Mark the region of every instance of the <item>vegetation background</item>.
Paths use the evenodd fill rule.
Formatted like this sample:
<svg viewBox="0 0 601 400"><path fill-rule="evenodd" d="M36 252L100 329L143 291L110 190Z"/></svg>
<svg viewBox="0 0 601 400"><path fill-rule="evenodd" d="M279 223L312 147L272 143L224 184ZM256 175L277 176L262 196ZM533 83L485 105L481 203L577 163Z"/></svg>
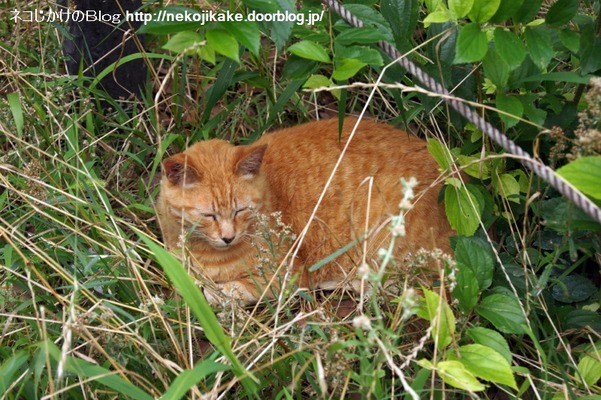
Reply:
<svg viewBox="0 0 601 400"><path fill-rule="evenodd" d="M149 23L140 28L146 37L146 50L121 62L142 58L148 68L149 84L138 99L113 99L82 73L67 76L61 45L68 30L60 22L19 20L14 13L54 8L54 2L21 1L0 3L0 301L0 399L211 398L538 398L601 398L600 227L451 110L436 93L413 89L417 83L374 45L388 40L457 96L473 103L480 113L543 163L552 166L598 204L601 199L601 14L599 1L548 0L362 0L344 3L366 25L362 28L351 27L316 1L234 0L222 3L146 2L141 11L173 13L228 10L238 12L324 14L314 25L281 22ZM435 286L415 292L412 278L375 273L367 277L377 289L360 299L361 310L341 318L336 293L316 301L313 293L289 296L260 307L242 308L234 304L214 313L178 261L161 249L153 205L162 157L196 141L216 136L238 142L252 141L267 129L341 113L362 112L408 129L427 139L447 184L443 195L451 223L458 231L454 261L443 259L446 268ZM378 283L397 278L398 293L378 291ZM460 182L453 173L459 167L470 177L469 182Z"/></svg>

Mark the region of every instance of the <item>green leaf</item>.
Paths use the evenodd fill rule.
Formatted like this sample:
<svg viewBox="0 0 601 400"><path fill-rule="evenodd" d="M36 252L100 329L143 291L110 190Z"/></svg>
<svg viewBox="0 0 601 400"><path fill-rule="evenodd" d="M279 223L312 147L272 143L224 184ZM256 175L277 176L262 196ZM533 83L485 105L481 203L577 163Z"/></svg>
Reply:
<svg viewBox="0 0 601 400"><path fill-rule="evenodd" d="M241 378L241 382L248 393L256 393L257 390L256 379L250 372L246 370L233 351L231 345L231 338L225 334L221 326L212 309L207 302L205 297L176 257L158 245L141 232L138 232L138 236L149 248L150 252L156 259L163 269L166 275L176 288L200 323L208 340L229 360L237 377Z"/></svg>
<svg viewBox="0 0 601 400"><path fill-rule="evenodd" d="M231 369L229 366L212 361L207 359L200 362L191 369L184 370L179 374L160 398L160 400L175 400L180 399L185 396L190 388L195 385L201 380L207 376L222 371L226 371Z"/></svg>
<svg viewBox="0 0 601 400"><path fill-rule="evenodd" d="M581 27L580 44L579 54L581 61L581 69L580 73L584 75L595 72L601 68L601 51L598 50L601 48L601 38L597 34L591 23Z"/></svg>
<svg viewBox="0 0 601 400"><path fill-rule="evenodd" d="M580 46L580 36L579 32L574 31L568 28L559 31L559 38L562 44L574 54L578 53Z"/></svg>
<svg viewBox="0 0 601 400"><path fill-rule="evenodd" d="M261 33L256 23L245 21L238 22L223 22L217 26L232 34L236 40L250 51L255 56L259 55Z"/></svg>
<svg viewBox="0 0 601 400"><path fill-rule="evenodd" d="M17 92L7 93L7 98L10 108L15 124L16 129L19 137L22 137L24 124L24 121L22 105L20 99L19 93Z"/></svg>
<svg viewBox="0 0 601 400"><path fill-rule="evenodd" d="M456 46L455 64L477 62L482 60L486 54L488 49L488 42L486 34L480 29L480 25L476 23L470 23L460 28L458 36Z"/></svg>
<svg viewBox="0 0 601 400"><path fill-rule="evenodd" d="M424 25L427 29L431 24L436 23L445 23L451 20L451 15L448 10L445 9L447 8L441 8L440 10L432 12L425 17L423 21Z"/></svg>
<svg viewBox="0 0 601 400"><path fill-rule="evenodd" d="M473 188L470 184L458 187L450 186L446 186L444 195L445 201L445 208L447 217L452 228L462 235L469 236L473 235L479 226L481 216L484 206L484 202L478 190Z"/></svg>
<svg viewBox="0 0 601 400"><path fill-rule="evenodd" d="M333 73L332 78L339 81L343 81L348 79L352 77L367 64L359 60L351 58L346 58L336 62L335 68Z"/></svg>
<svg viewBox="0 0 601 400"><path fill-rule="evenodd" d="M601 378L601 358L598 356L601 352L599 349L590 349L589 354L591 355L586 355L579 361L578 366L578 370L580 373L579 377L589 386L595 385Z"/></svg>
<svg viewBox="0 0 601 400"><path fill-rule="evenodd" d="M492 348L479 344L470 344L459 347L459 361L465 366L467 370L477 377L484 380L499 384L505 385L517 390L517 386L510 365L505 358ZM453 353L449 353L449 358L454 360Z"/></svg>
<svg viewBox="0 0 601 400"><path fill-rule="evenodd" d="M466 16L472 9L473 5L481 0L448 0L448 8L450 13L453 20L457 20Z"/></svg>
<svg viewBox="0 0 601 400"><path fill-rule="evenodd" d="M509 96L503 93L498 93L495 102L497 108L503 112L499 112L499 116L506 126L508 128L515 126L519 122L518 118L521 118L523 114L523 106L520 100L515 96Z"/></svg>
<svg viewBox="0 0 601 400"><path fill-rule="evenodd" d="M483 60L482 66L485 74L497 88L499 90L503 90L507 85L510 70L509 66L493 47L487 53Z"/></svg>
<svg viewBox="0 0 601 400"><path fill-rule="evenodd" d="M442 171L449 171L453 161L449 152L447 149L439 140L431 138L427 138L427 149L430 154L435 160L439 166Z"/></svg>
<svg viewBox="0 0 601 400"><path fill-rule="evenodd" d="M458 301L460 309L465 313L469 313L474 308L477 303L480 290L477 278L471 268L458 261L456 263L456 285L453 291L453 297Z"/></svg>
<svg viewBox="0 0 601 400"><path fill-rule="evenodd" d="M500 2L500 3L496 13L491 19L491 22L498 23L504 22L512 16L516 11L520 9L524 0L504 0Z"/></svg>
<svg viewBox="0 0 601 400"><path fill-rule="evenodd" d="M527 326L527 322L519 302L515 297L511 297L500 293L495 293L484 298L476 308L476 312L482 317L490 321L500 332L511 334L522 334L526 333L525 326Z"/></svg>
<svg viewBox="0 0 601 400"><path fill-rule="evenodd" d="M341 45L347 45L357 43L363 44L367 44L376 43L380 41L386 40L387 36L375 27L365 26L366 27L348 29L342 32L335 37L336 44Z"/></svg>
<svg viewBox="0 0 601 400"><path fill-rule="evenodd" d="M549 26L556 27L563 25L569 22L576 14L578 10L579 4L579 0L558 0L552 4L547 13L545 17L545 21Z"/></svg>
<svg viewBox="0 0 601 400"><path fill-rule="evenodd" d="M554 299L563 303L571 303L580 302L589 299L598 292L597 287L592 283L590 279L582 275L572 274L557 279L557 283L553 285L551 293Z"/></svg>
<svg viewBox="0 0 601 400"><path fill-rule="evenodd" d="M303 85L303 88L317 89L318 88L324 87L328 87L332 85L332 81L330 79L323 75L317 74L313 74L315 75L311 75Z"/></svg>
<svg viewBox="0 0 601 400"><path fill-rule="evenodd" d="M482 327L475 327L468 330L467 334L474 342L492 348L498 353L510 364L512 360L512 354L506 339L497 331Z"/></svg>
<svg viewBox="0 0 601 400"><path fill-rule="evenodd" d="M500 6L501 0L475 0L470 12L469 11L469 16L470 20L482 24L488 22L495 14Z"/></svg>
<svg viewBox="0 0 601 400"><path fill-rule="evenodd" d="M345 8L364 23L364 26L373 26L380 30L386 37L386 41L393 43L394 41L394 37L388 21L382 16L382 14L370 6L362 4L345 3Z"/></svg>
<svg viewBox="0 0 601 400"><path fill-rule="evenodd" d="M534 63L539 69L544 70L549 63L553 55L553 50L550 31L543 27L526 27L524 35L526 44L529 54L529 56Z"/></svg>
<svg viewBox="0 0 601 400"><path fill-rule="evenodd" d="M494 268L494 260L490 245L483 239L476 237L457 236L456 238L454 251L456 261L471 269L477 279L479 288L482 290L489 288L492 283Z"/></svg>
<svg viewBox="0 0 601 400"><path fill-rule="evenodd" d="M559 197L544 201L540 209L541 216L545 221L545 226L558 232L579 231L586 231L588 230L597 232L601 230L601 225L592 219L577 207L564 198Z"/></svg>
<svg viewBox="0 0 601 400"><path fill-rule="evenodd" d="M15 382L15 375L27 361L29 357L27 352L23 351L18 351L6 359L0 366L0 393L6 394L9 386Z"/></svg>
<svg viewBox="0 0 601 400"><path fill-rule="evenodd" d="M409 50L412 46L411 38L416 29L419 15L419 0L382 0L380 3L380 11L389 24L398 47L401 52Z"/></svg>
<svg viewBox="0 0 601 400"><path fill-rule="evenodd" d="M369 65L374 65L379 66L383 65L383 59L380 52L373 48L366 46L352 45L354 46L339 46L336 53L335 62L339 60L348 59L355 59Z"/></svg>
<svg viewBox="0 0 601 400"><path fill-rule="evenodd" d="M182 53L185 51L189 53L197 50L198 47L202 45L204 39L200 35L192 31L184 31L176 34L167 41L162 47L163 49L178 53Z"/></svg>
<svg viewBox="0 0 601 400"><path fill-rule="evenodd" d="M519 67L527 55L526 49L523 43L513 32L500 27L495 29L494 34L495 47L499 55L509 67L510 70L514 70L515 68Z"/></svg>
<svg viewBox="0 0 601 400"><path fill-rule="evenodd" d="M153 397L129 381L125 379L116 371L112 371L84 360L70 356L65 357L64 370L86 380L93 380L114 390L122 396L126 396L138 400L152 400ZM62 357L61 350L51 341L45 341L42 346L47 349L51 358L58 362Z"/></svg>
<svg viewBox="0 0 601 400"><path fill-rule="evenodd" d="M307 40L303 40L292 45L288 47L288 51L297 56L307 59L325 63L330 63L331 61L329 56L326 50L322 46L317 43Z"/></svg>
<svg viewBox="0 0 601 400"><path fill-rule="evenodd" d="M473 374L467 370L463 364L459 361L444 361L438 362L435 366L428 360L423 359L416 362L422 367L430 370L434 370L441 377L443 381L449 385L459 389L473 392L485 390L485 386L479 382Z"/></svg>
<svg viewBox="0 0 601 400"><path fill-rule="evenodd" d="M601 200L601 156L586 156L575 160L562 167L557 170L557 173L585 194L596 199Z"/></svg>
<svg viewBox="0 0 601 400"><path fill-rule="evenodd" d="M486 179L490 178L490 173L489 162L482 160L482 157L461 155L457 156L458 163L463 167L463 171L470 176L480 179ZM481 137L481 131L475 130L473 136ZM473 139L472 142L476 142Z"/></svg>
<svg viewBox="0 0 601 400"><path fill-rule="evenodd" d="M517 197L520 192L520 186L516 179L513 175L505 173L500 175L495 175L492 181L493 187L498 195L508 200L514 202L519 203L519 198Z"/></svg>
<svg viewBox="0 0 601 400"><path fill-rule="evenodd" d="M521 23L525 24L531 21L531 19L535 17L541 8L542 0L526 0L522 2L521 7L514 9L513 17L514 23Z"/></svg>
<svg viewBox="0 0 601 400"><path fill-rule="evenodd" d="M424 294L424 298L420 299L419 309L417 315L431 322L433 335L436 339L439 350L446 347L452 342L456 327L455 322L455 318L449 305L436 293L422 287Z"/></svg>
<svg viewBox="0 0 601 400"><path fill-rule="evenodd" d="M218 29L215 29L206 31L206 36L208 45L212 48L218 53L223 55L239 63L240 63L239 56L239 47L238 43L232 34L224 30Z"/></svg>

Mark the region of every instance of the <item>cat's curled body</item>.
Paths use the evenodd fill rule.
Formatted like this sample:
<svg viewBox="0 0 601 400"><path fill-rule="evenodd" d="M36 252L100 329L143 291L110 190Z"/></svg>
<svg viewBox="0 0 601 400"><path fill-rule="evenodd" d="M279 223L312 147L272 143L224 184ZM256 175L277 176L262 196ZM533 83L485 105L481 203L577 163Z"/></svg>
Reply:
<svg viewBox="0 0 601 400"><path fill-rule="evenodd" d="M337 118L309 123L267 134L250 146L233 146L222 140L212 140L196 143L185 151L165 160L157 211L167 249L178 252L184 246L197 272L213 280L223 291L248 303L256 302L262 295L273 297L274 290L264 290L270 280L277 292L281 275L274 279L271 271L259 270L256 245L265 245L255 231L255 219L251 208L265 215L279 210L283 220L297 235L304 229L350 134L357 120L353 117L346 117L340 138ZM384 222L399 211L399 203L403 197L400 177L418 179L413 207L406 215L406 235L396 239L395 256L399 262L411 251L439 248L449 253L449 237L454 233L447 223L443 206L438 200L441 186L433 183L439 176L437 165L427 151L425 142L396 128L369 120L362 120L299 248L291 276L296 275L298 286L308 288L330 288L348 279L352 280L357 267L365 260L373 268L378 262L377 250L388 245L391 233ZM310 274L307 268L353 241L357 240L357 245ZM371 233L366 239L366 226Z"/></svg>

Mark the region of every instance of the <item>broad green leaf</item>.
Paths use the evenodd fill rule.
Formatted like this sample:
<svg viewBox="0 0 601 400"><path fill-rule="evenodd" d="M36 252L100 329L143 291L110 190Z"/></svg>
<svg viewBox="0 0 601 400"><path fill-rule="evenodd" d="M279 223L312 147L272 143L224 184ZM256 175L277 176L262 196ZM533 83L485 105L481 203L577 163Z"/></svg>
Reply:
<svg viewBox="0 0 601 400"><path fill-rule="evenodd" d="M439 350L446 347L452 342L456 327L455 322L455 318L449 304L436 293L427 289L423 288L424 296L420 303L419 309L417 315L431 322L433 335L436 339Z"/></svg>
<svg viewBox="0 0 601 400"><path fill-rule="evenodd" d="M6 394L9 386L14 382L16 377L15 375L27 361L29 357L28 353L24 351L18 351L6 359L0 366L0 393Z"/></svg>
<svg viewBox="0 0 601 400"><path fill-rule="evenodd" d="M601 156L587 156L575 160L562 167L557 170L557 173L585 194L601 201Z"/></svg>
<svg viewBox="0 0 601 400"><path fill-rule="evenodd" d="M326 63L330 63L331 61L326 49L317 43L307 40L303 40L292 45L288 47L288 51L297 56L303 58L321 62Z"/></svg>
<svg viewBox="0 0 601 400"><path fill-rule="evenodd" d="M457 262L471 269L477 279L480 290L484 290L490 287L494 271L494 260L490 245L483 239L476 237L457 236L456 238L454 251Z"/></svg>
<svg viewBox="0 0 601 400"><path fill-rule="evenodd" d="M65 357L64 370L86 380L92 380L97 382L110 388L118 393L122 396L138 400L152 400L153 397L129 381L124 378L116 371L112 371L100 366L76 357L69 356ZM48 341L42 344L44 348L48 349L49 356L57 362L62 359L61 351L52 341Z"/></svg>
<svg viewBox="0 0 601 400"><path fill-rule="evenodd" d="M578 364L578 370L580 373L579 377L589 386L594 385L601 379L601 350L597 344L596 348L590 345L586 355L582 357Z"/></svg>
<svg viewBox="0 0 601 400"><path fill-rule="evenodd" d="M237 41L245 47L255 56L259 55L261 33L256 23L245 21L238 22L224 22L218 25L219 27L233 35Z"/></svg>
<svg viewBox="0 0 601 400"><path fill-rule="evenodd" d="M540 208L540 215L545 221L545 226L550 229L554 230L558 232L591 231L597 232L601 230L601 225L592 219L577 207L564 198L560 197L547 200L543 202Z"/></svg>
<svg viewBox="0 0 601 400"><path fill-rule="evenodd" d="M311 75L303 85L303 88L315 89L323 87L328 87L332 85L332 81L330 79L323 75L317 74L313 74L315 75Z"/></svg>
<svg viewBox="0 0 601 400"><path fill-rule="evenodd" d="M386 35L386 41L393 43L394 41L394 37L388 21L383 17L381 13L374 9L373 7L362 4L349 3L345 3L344 7L363 22L365 26L374 26L381 31L382 34Z"/></svg>
<svg viewBox="0 0 601 400"><path fill-rule="evenodd" d="M520 9L524 0L502 0L500 3L496 13L491 19L491 22L498 23L504 22L511 17L514 13Z"/></svg>
<svg viewBox="0 0 601 400"><path fill-rule="evenodd" d="M492 181L495 191L502 197L510 201L514 202L519 203L520 199L516 196L520 194L520 186L516 179L512 174L505 173L498 176L494 176Z"/></svg>
<svg viewBox="0 0 601 400"><path fill-rule="evenodd" d="M23 111L21 102L20 97L18 92L7 93L7 98L13 118L17 132L19 137L22 137L23 130L24 124Z"/></svg>
<svg viewBox="0 0 601 400"><path fill-rule="evenodd" d="M482 211L484 207L484 202L478 190L473 188L469 184L461 187L446 186L444 196L446 214L450 224L459 234L467 236L473 235L479 226Z"/></svg>
<svg viewBox="0 0 601 400"><path fill-rule="evenodd" d="M202 379L209 375L213 374L217 372L224 371L231 369L230 366L218 363L208 359L200 362L191 369L184 370L179 374L160 398L160 400L178 400L185 396L190 388L198 383Z"/></svg>
<svg viewBox="0 0 601 400"><path fill-rule="evenodd" d="M508 128L515 126L519 122L518 118L521 118L523 114L523 106L520 100L515 96L510 96L503 93L498 93L495 102L497 108L503 112L499 112L499 116L506 126Z"/></svg>
<svg viewBox="0 0 601 400"><path fill-rule="evenodd" d="M483 66L485 76L491 80L498 90L503 90L507 85L510 70L509 66L505 61L498 53L496 49L490 48L483 60L482 66Z"/></svg>
<svg viewBox="0 0 601 400"><path fill-rule="evenodd" d="M389 24L398 47L401 52L407 51L412 47L411 43L411 39L416 29L419 15L419 0L382 0L380 3L380 11Z"/></svg>
<svg viewBox="0 0 601 400"><path fill-rule="evenodd" d="M207 338L230 362L237 377L241 378L241 382L245 389L250 393L255 393L257 389L256 379L250 372L246 370L233 351L231 345L231 338L225 334L211 307L207 302L205 297L176 257L158 245L141 232L137 234L147 246L163 269L168 278L173 284L201 325Z"/></svg>
<svg viewBox="0 0 601 400"><path fill-rule="evenodd" d="M515 23L520 23L525 24L531 21L538 13L541 7L542 0L526 0L522 2L521 7L514 9L514 13L512 15Z"/></svg>
<svg viewBox="0 0 601 400"><path fill-rule="evenodd" d="M439 166L442 171L449 171L453 161L449 152L447 149L439 140L431 138L427 138L427 149L430 154L435 160Z"/></svg>
<svg viewBox="0 0 601 400"><path fill-rule="evenodd" d="M438 362L435 366L428 360L423 359L416 362L422 367L436 372L442 379L447 384L456 388L473 392L485 390L486 387L476 379L474 375L466 369L464 365L459 361L454 360L450 361L444 361Z"/></svg>
<svg viewBox="0 0 601 400"><path fill-rule="evenodd" d="M348 46L338 47L335 59L335 62L345 59L355 59L369 65L374 65L379 66L383 65L383 59L380 52L377 50L367 46L354 45Z"/></svg>
<svg viewBox="0 0 601 400"><path fill-rule="evenodd" d="M492 348L479 344L470 344L459 347L458 351L460 357L456 360L461 362L467 370L477 377L484 380L499 384L506 385L514 389L518 389L510 365L505 358ZM449 353L449 359L453 360L455 358L453 353Z"/></svg>
<svg viewBox="0 0 601 400"><path fill-rule="evenodd" d="M476 312L482 317L489 321L499 330L504 333L513 334L522 334L526 333L525 326L527 326L527 322L517 299L501 293L495 293L484 298L476 308Z"/></svg>
<svg viewBox="0 0 601 400"><path fill-rule="evenodd" d="M586 24L580 28L580 45L579 54L581 62L581 69L580 74L584 75L596 72L597 70L601 69L601 51L598 50L601 48L601 37L599 37L596 31L591 24Z"/></svg>
<svg viewBox="0 0 601 400"><path fill-rule="evenodd" d="M206 36L208 45L212 48L218 53L223 55L239 63L240 63L239 56L239 47L238 43L234 37L228 32L224 30L218 29L214 29L206 31Z"/></svg>
<svg viewBox="0 0 601 400"><path fill-rule="evenodd" d="M512 32L501 27L495 28L494 35L495 47L499 55L509 67L510 70L514 70L515 68L519 67L527 55L526 48L520 39Z"/></svg>
<svg viewBox="0 0 601 400"><path fill-rule="evenodd" d="M544 70L549 63L553 55L553 50L550 32L544 27L526 27L524 35L529 56L534 63L539 69Z"/></svg>
<svg viewBox="0 0 601 400"><path fill-rule="evenodd" d="M488 42L486 34L480 29L480 25L476 23L470 23L460 28L456 45L456 53L454 63L468 63L481 61L487 53L488 47Z"/></svg>
<svg viewBox="0 0 601 400"><path fill-rule="evenodd" d="M512 354L506 339L498 332L494 330L482 327L475 327L468 330L467 334L474 342L492 348L504 358L509 365L512 360Z"/></svg>
<svg viewBox="0 0 601 400"><path fill-rule="evenodd" d="M463 168L464 166L463 171L470 176L480 179L486 179L490 178L490 173L489 162L484 160L480 157L461 155L456 157L458 162ZM481 131L477 130L475 131L479 134L478 138L481 137ZM473 139L472 142L476 142Z"/></svg>
<svg viewBox="0 0 601 400"><path fill-rule="evenodd" d="M551 293L554 299L563 303L574 303L583 301L589 299L598 292L598 288L592 283L590 279L584 276L576 274L573 274L557 278L557 282L553 285Z"/></svg>
<svg viewBox="0 0 601 400"><path fill-rule="evenodd" d="M387 36L375 27L365 26L366 27L348 29L342 32L335 37L336 44L341 45L346 45L358 43L363 44L367 44L376 43L380 41L386 40Z"/></svg>
<svg viewBox="0 0 601 400"><path fill-rule="evenodd" d="M481 0L448 0L448 8L450 13L453 20L457 20L466 16L470 11L475 3L479 2Z"/></svg>
<svg viewBox="0 0 601 400"><path fill-rule="evenodd" d="M467 314L474 308L477 303L480 290L477 278L471 268L458 261L456 263L456 285L453 291L453 297L458 301L460 309Z"/></svg>
<svg viewBox="0 0 601 400"><path fill-rule="evenodd" d="M363 67L368 64L356 59L352 59L346 58L335 63L335 68L333 72L332 78L339 81L343 81L348 79L352 77L358 73Z"/></svg>
<svg viewBox="0 0 601 400"><path fill-rule="evenodd" d="M184 31L176 34L167 41L162 47L163 49L179 53L196 51L199 46L203 44L203 38L198 34L192 31Z"/></svg>
<svg viewBox="0 0 601 400"><path fill-rule="evenodd" d="M563 25L569 22L576 14L578 10L579 4L579 0L558 0L552 4L547 13L545 17L545 21L549 26L556 27Z"/></svg>
<svg viewBox="0 0 601 400"><path fill-rule="evenodd" d="M559 31L559 38L562 44L574 54L578 53L580 46L580 33L572 30L568 28Z"/></svg>
<svg viewBox="0 0 601 400"><path fill-rule="evenodd" d="M500 6L501 0L475 0L470 12L469 11L469 16L470 20L482 24L488 22L495 14Z"/></svg>
<svg viewBox="0 0 601 400"><path fill-rule="evenodd" d="M447 9L441 9L441 10L433 12L429 14L425 17L423 21L424 25L427 29L431 24L436 23L445 23L451 20L451 16Z"/></svg>

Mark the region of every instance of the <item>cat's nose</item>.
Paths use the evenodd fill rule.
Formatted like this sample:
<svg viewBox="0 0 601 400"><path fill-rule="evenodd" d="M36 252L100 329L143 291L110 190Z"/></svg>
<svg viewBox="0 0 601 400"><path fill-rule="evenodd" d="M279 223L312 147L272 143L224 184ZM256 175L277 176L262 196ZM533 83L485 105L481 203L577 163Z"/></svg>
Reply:
<svg viewBox="0 0 601 400"><path fill-rule="evenodd" d="M222 241L226 244L230 244L234 239L234 237L221 237Z"/></svg>

